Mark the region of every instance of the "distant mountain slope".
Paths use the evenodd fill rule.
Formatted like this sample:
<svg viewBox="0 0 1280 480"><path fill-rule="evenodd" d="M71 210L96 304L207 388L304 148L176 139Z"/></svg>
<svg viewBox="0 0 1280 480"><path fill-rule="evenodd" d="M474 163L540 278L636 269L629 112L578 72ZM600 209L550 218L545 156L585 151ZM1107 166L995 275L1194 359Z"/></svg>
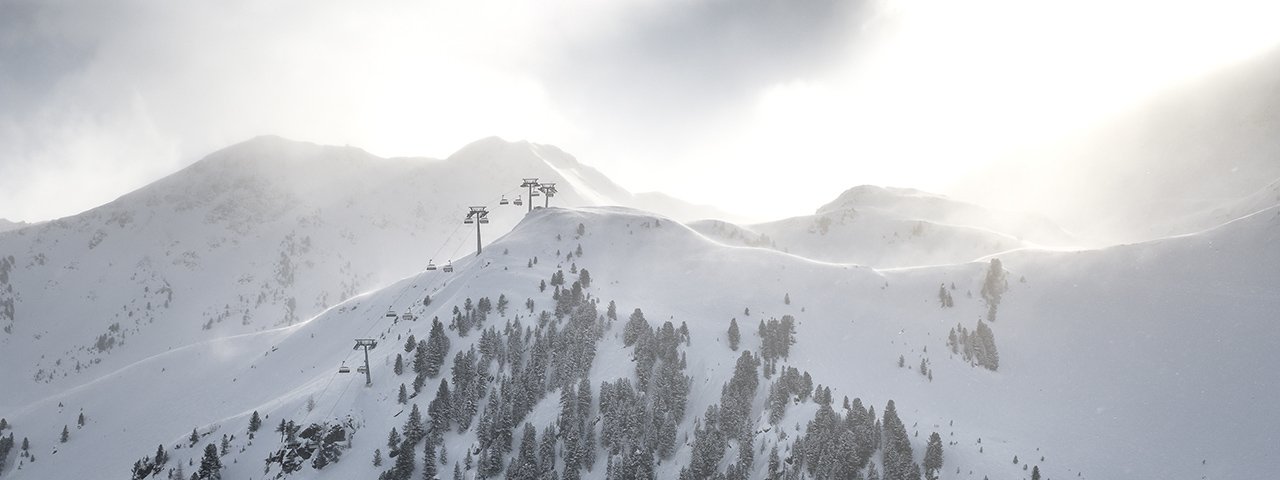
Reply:
<svg viewBox="0 0 1280 480"><path fill-rule="evenodd" d="M491 223L483 227L485 244L521 220L530 204L543 205L545 198L524 198L525 206L497 205L502 195L512 201L528 192L519 186L523 176L558 183L559 193L549 204L574 206L627 203L631 194L555 147L490 138L474 142L444 160L417 158L380 158L356 148L325 146L264 136L223 149L170 176L86 213L0 234L0 257L5 259L0 291L0 359L0 383L25 387L0 396L0 407L74 387L116 368L174 347L212 338L279 327L299 322L353 295L420 271L431 259L438 264L475 253L474 227L461 222L469 205L489 205Z"/></svg>
<svg viewBox="0 0 1280 480"><path fill-rule="evenodd" d="M29 226L29 224L22 222L16 222L10 221L6 219L0 218L0 232L10 231Z"/></svg>
<svg viewBox="0 0 1280 480"><path fill-rule="evenodd" d="M1153 221L1147 230L1154 234L1165 235L1172 235L1196 232L1212 228L1267 208L1280 205L1280 178L1278 178L1260 190L1233 200L1224 200L1216 203L1212 206L1199 211L1195 211L1171 220L1159 222Z"/></svg>
<svg viewBox="0 0 1280 480"><path fill-rule="evenodd" d="M750 479L765 477L772 448L779 448L778 468L793 472L805 467L802 451L845 445L846 434L796 440L831 419L856 431L862 419L841 400L858 398L882 419L892 399L914 462L920 464L930 433L939 432L943 447L942 478L1023 478L1034 465L1045 478L1263 478L1272 470L1272 437L1280 424L1266 399L1280 394L1280 384L1270 370L1280 359L1272 344L1280 332L1273 313L1280 308L1280 209L1267 210L1200 234L1108 249L1064 253L1026 251L1003 255L1003 270L980 263L885 271L813 262L764 249L732 248L709 241L673 221L630 209L552 209L535 212L480 256L462 260L456 273L424 272L334 307L310 322L241 336L185 345L130 365L79 389L5 409L18 437L29 436L39 461L1 472L14 478L66 478L126 471L159 443L191 474L204 446L228 436L223 479L281 475L281 463L262 463L281 446L281 436L269 430L246 436L249 416L259 411L268 430L281 422L347 424L355 431L339 462L317 468L307 460L291 478L373 478L396 462L388 456L388 431L404 431L411 409L443 412L436 390L443 379L454 392L481 392L470 426L450 425L430 454L443 477L457 467L470 479L486 464L498 466L496 476L517 476L524 424L550 445L551 467L562 473L574 445L552 431L590 429L592 469L578 462L581 478L603 479L610 463L616 476L648 461L657 478L672 478L707 450L709 405L746 404L749 443L732 438L721 444L709 465L722 473L745 460ZM636 364L651 355L678 359L689 379L686 411L675 420L674 450L658 464L645 459L645 446L606 454L609 432L621 417L629 429L641 429L661 394L628 398L602 385L620 378L639 385ZM741 327L741 349L760 355L768 337L757 335L757 321L795 316L795 341L778 367L796 367L832 391L832 409L822 409L812 396L782 397L783 416L771 423L769 391L782 381L753 368L754 393L736 398L729 387L743 352L730 350L726 330L732 317ZM413 361L406 339L427 340L432 317L449 325L441 372L402 405L397 398L400 387L414 383L414 371L393 372L397 355ZM995 371L973 366L948 341L956 326L993 331L999 366ZM355 338L376 338L380 345L370 351L373 386L365 388L363 376L336 370L363 360L351 347ZM994 323L978 324L989 313L984 288L994 272L1007 278ZM640 331L669 322L689 330L686 337L647 337ZM573 390L579 373L590 387L586 402L561 401L561 392ZM425 439L400 452L414 457L410 478L421 478ZM509 299L465 333L483 300ZM83 410L89 422L60 444L57 434ZM463 388L473 365L483 365L485 389ZM886 473L890 429L871 462ZM591 360L571 354L584 336L595 343ZM574 268L590 270L591 285L574 288ZM628 326L631 311L640 308L649 327ZM639 406L637 416L617 416L618 405ZM954 300L951 308L940 305L940 288ZM606 305L616 303L617 320L609 319ZM474 363L467 352L492 359ZM383 316L389 310L418 318Z"/></svg>
<svg viewBox="0 0 1280 480"><path fill-rule="evenodd" d="M835 200L818 209L816 214L747 226L739 226L717 221L694 222L690 227L710 237L732 245L770 247L817 260L841 263L853 263L878 267L897 267L966 262L987 255L1017 248L1072 245L1076 240L1044 218L1029 215L995 211L912 189L859 186L846 191Z"/></svg>

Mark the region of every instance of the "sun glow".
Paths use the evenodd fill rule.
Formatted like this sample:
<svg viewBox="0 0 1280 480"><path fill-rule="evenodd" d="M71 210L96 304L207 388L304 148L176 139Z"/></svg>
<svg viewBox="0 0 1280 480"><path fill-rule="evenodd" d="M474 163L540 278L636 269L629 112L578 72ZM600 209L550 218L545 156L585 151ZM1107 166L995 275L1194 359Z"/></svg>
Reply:
<svg viewBox="0 0 1280 480"><path fill-rule="evenodd" d="M803 213L852 185L867 183L907 186L944 192L955 180L1012 151L1072 133L1097 123L1165 89L1256 54L1280 41L1273 19L1280 18L1280 3L1231 0L1225 2L1089 1L1060 2L895 0L884 2L863 34L871 43L861 56L827 77L786 81L760 91L751 114L719 154L721 166L747 163L777 166L757 171L746 180L771 181L784 171L823 171L828 173L783 185L789 205L770 198L743 195L735 199L748 210L774 215ZM729 198L742 193L725 190L715 195Z"/></svg>

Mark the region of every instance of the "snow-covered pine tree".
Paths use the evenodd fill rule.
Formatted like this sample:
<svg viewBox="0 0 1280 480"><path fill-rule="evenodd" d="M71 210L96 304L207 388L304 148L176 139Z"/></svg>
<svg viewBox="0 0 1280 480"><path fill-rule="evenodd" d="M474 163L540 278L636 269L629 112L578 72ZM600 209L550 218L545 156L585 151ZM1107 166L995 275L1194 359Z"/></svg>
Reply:
<svg viewBox="0 0 1280 480"><path fill-rule="evenodd" d="M993 258L990 262L988 271L985 278L981 291L981 295L988 306L988 310L987 321L994 322L998 307L1002 299L1003 294L1007 291L1008 285L1005 272L1001 262L998 258Z"/></svg>
<svg viewBox="0 0 1280 480"><path fill-rule="evenodd" d="M447 379L442 379L435 398L428 406L428 415L430 419L428 431L433 442L438 442L443 434L448 431L452 426L452 422L451 418L453 413L451 395Z"/></svg>
<svg viewBox="0 0 1280 480"><path fill-rule="evenodd" d="M927 480L937 480L943 464L943 455L942 442L940 436L937 432L933 432L930 436L927 444L926 451L923 461L924 473Z"/></svg>
<svg viewBox="0 0 1280 480"><path fill-rule="evenodd" d="M740 339L740 333L736 318L732 318L727 332L727 336L729 347L732 351L737 351Z"/></svg>
<svg viewBox="0 0 1280 480"><path fill-rule="evenodd" d="M252 439L252 434L259 430L261 426L261 419L259 415L258 411L255 410L252 414L249 421L248 427L248 431Z"/></svg>
<svg viewBox="0 0 1280 480"><path fill-rule="evenodd" d="M404 442L414 447L426 435L426 427L424 426L422 416L418 405L414 403L403 427Z"/></svg>
<svg viewBox="0 0 1280 480"><path fill-rule="evenodd" d="M201 460L199 469L196 475L201 480L221 480L221 472L222 466L218 452L218 448L212 443L208 443L204 450L204 454Z"/></svg>
<svg viewBox="0 0 1280 480"><path fill-rule="evenodd" d="M884 439L882 463L885 470L885 480L917 480L919 476L911 477L912 468L914 464L910 442L905 427L897 415L895 403L889 399L883 414L883 431Z"/></svg>

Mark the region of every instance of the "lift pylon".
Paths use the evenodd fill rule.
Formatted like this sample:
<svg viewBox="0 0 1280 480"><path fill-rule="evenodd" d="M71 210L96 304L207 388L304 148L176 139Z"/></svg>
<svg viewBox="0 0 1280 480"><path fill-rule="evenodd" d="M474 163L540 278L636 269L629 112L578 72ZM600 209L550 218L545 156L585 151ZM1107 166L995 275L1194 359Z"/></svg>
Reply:
<svg viewBox="0 0 1280 480"><path fill-rule="evenodd" d="M487 207L483 206L471 206L464 220L465 225L473 223L476 225L477 245L477 256L481 253L482 249L480 224L489 224Z"/></svg>
<svg viewBox="0 0 1280 480"><path fill-rule="evenodd" d="M557 193L556 184L553 182L549 182L540 184L539 189L544 195L544 208L549 206L549 199Z"/></svg>
<svg viewBox="0 0 1280 480"><path fill-rule="evenodd" d="M377 343L375 339L356 339L353 350L364 349L364 372L366 376L366 386L372 386L371 375L369 371L368 349L377 347Z"/></svg>
<svg viewBox="0 0 1280 480"><path fill-rule="evenodd" d="M538 178L523 178L522 184L520 186L528 189L528 194L529 204L527 212L531 212L533 205L533 197L535 196L534 189L539 187Z"/></svg>

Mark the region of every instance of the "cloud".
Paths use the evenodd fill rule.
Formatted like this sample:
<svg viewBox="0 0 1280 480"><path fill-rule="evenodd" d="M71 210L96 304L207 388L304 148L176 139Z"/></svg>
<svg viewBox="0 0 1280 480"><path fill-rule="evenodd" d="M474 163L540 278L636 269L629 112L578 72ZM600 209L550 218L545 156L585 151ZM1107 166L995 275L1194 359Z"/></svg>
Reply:
<svg viewBox="0 0 1280 480"><path fill-rule="evenodd" d="M261 134L364 147L376 154L445 156L474 139L493 135L556 144L635 189L657 189L703 203L734 204L761 217L806 212L853 184L886 183L940 190L1015 143L1041 138L1095 119L1171 81L1241 57L1278 35L1268 22L1277 8L1245 0L1170 2L1021 2L1010 0L796 0L555 0L544 2L409 0L311 0L188 2L129 0L94 2L0 0L0 217L34 220L66 215L104 203L223 146Z"/></svg>

